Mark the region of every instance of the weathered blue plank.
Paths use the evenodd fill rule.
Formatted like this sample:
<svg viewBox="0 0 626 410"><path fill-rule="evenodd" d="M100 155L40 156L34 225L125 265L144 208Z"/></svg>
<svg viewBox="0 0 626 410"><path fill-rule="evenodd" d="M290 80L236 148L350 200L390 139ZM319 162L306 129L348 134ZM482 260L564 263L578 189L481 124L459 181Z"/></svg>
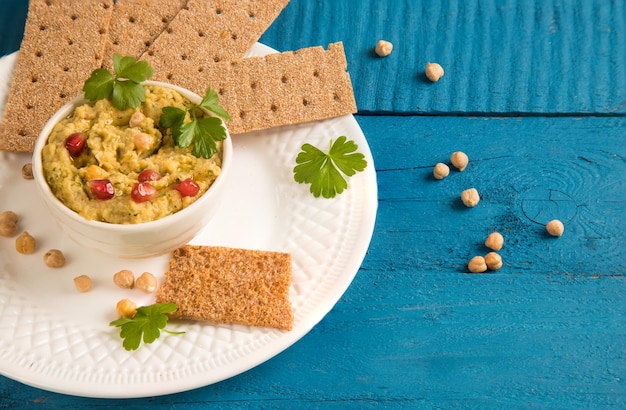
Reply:
<svg viewBox="0 0 626 410"><path fill-rule="evenodd" d="M599 113L606 114L626 114L626 0L595 1L591 0L496 0L444 1L410 0L362 1L345 0L322 1L293 0L260 40L280 51L338 41L344 41L358 106L361 112L428 113ZM430 61L439 62L447 73L437 84L431 84L423 75L424 65ZM372 52L378 39L386 39L394 44L392 55L381 59Z"/></svg>

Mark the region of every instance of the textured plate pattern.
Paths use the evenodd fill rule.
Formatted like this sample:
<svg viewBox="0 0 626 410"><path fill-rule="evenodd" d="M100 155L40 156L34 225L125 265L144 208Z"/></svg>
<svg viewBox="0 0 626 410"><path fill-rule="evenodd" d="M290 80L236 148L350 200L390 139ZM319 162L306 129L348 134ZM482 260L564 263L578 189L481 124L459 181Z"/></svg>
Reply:
<svg viewBox="0 0 626 410"><path fill-rule="evenodd" d="M233 182L217 217L191 242L195 243L290 252L293 258L294 278L290 295L295 315L294 331L287 332L258 328L183 322L171 323L167 328L186 331L182 336L163 336L153 344L143 346L136 352L125 352L116 329L109 327L117 300L128 297L143 305L154 302L154 295L116 288L110 277L119 269L131 269L137 274L150 270L161 280L167 264L167 256L138 260L117 259L84 250L67 238L52 224L30 181L20 178L21 165L31 161L27 154L0 153L0 210L15 210L21 215L20 226L38 239L39 246L35 255L21 255L14 251L13 239L0 237L0 373L38 387L70 394L98 397L135 397L165 394L203 386L240 373L276 355L307 333L334 305L349 285L360 266L370 241L376 216L377 192L374 164L365 138L353 116L237 136L233 140L235 155ZM308 187L293 182L292 170L301 145L306 142L322 147L341 134L356 141L369 163L366 171L350 178L350 189L334 200L316 199L308 191ZM61 269L46 269L41 256L50 248L63 249L69 263ZM80 294L73 288L72 277L88 273L95 282L90 293ZM264 53L267 49L257 44L253 52ZM3 58L0 70L7 70L7 60Z"/></svg>

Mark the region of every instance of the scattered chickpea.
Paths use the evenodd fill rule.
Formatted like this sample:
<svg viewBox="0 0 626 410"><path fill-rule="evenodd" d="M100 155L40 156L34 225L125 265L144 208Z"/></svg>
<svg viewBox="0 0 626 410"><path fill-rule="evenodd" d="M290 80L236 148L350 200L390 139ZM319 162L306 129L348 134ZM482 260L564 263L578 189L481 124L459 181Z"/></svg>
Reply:
<svg viewBox="0 0 626 410"><path fill-rule="evenodd" d="M555 219L550 221L546 224L546 229L549 234L556 237L561 237L564 232L564 227L563 223L559 220Z"/></svg>
<svg viewBox="0 0 626 410"><path fill-rule="evenodd" d="M136 287L141 290L148 293L154 292L157 288L157 280L155 276L148 272L144 272L137 278L136 283Z"/></svg>
<svg viewBox="0 0 626 410"><path fill-rule="evenodd" d="M474 188L469 188L471 189L464 190L461 195L461 199L465 206L469 207L473 207L477 205L480 201L480 197L477 190Z"/></svg>
<svg viewBox="0 0 626 410"><path fill-rule="evenodd" d="M91 280L89 276L85 275L81 275L79 276L74 278L74 283L77 290L82 293L87 292L91 289Z"/></svg>
<svg viewBox="0 0 626 410"><path fill-rule="evenodd" d="M121 270L113 275L113 281L118 287L128 289L133 289L135 282L134 274L129 270L123 269L125 270Z"/></svg>
<svg viewBox="0 0 626 410"><path fill-rule="evenodd" d="M433 170L433 174L434 178L439 180L443 179L448 176L450 171L449 166L441 162L436 164Z"/></svg>
<svg viewBox="0 0 626 410"><path fill-rule="evenodd" d="M17 232L17 223L19 219L17 215L11 211L5 211L0 214L0 236L9 237L13 237Z"/></svg>
<svg viewBox="0 0 626 410"><path fill-rule="evenodd" d="M486 265L488 269L493 270L497 270L501 268L503 264L501 256L498 253L494 252L490 252L485 255L484 260Z"/></svg>
<svg viewBox="0 0 626 410"><path fill-rule="evenodd" d="M29 180L35 178L33 177L32 164L30 163L28 163L24 165L21 170L22 176L24 179L28 179Z"/></svg>
<svg viewBox="0 0 626 410"><path fill-rule="evenodd" d="M44 254L43 258L44 262L48 267L55 268L64 267L66 260L63 254L60 250L56 249L51 249Z"/></svg>
<svg viewBox="0 0 626 410"><path fill-rule="evenodd" d="M393 48L393 44L387 41L383 40L379 40L376 45L375 50L376 54L381 57L385 57L391 54Z"/></svg>
<svg viewBox="0 0 626 410"><path fill-rule="evenodd" d="M29 233L25 231L16 238L16 244L15 242L16 249L19 253L26 254L31 254L35 252L36 244L36 240Z"/></svg>
<svg viewBox="0 0 626 410"><path fill-rule="evenodd" d="M488 235L487 239L485 241L485 246L495 251L499 251L503 246L504 240L503 236L498 232L492 232L492 233Z"/></svg>
<svg viewBox="0 0 626 410"><path fill-rule="evenodd" d="M475 256L469 261L468 266L469 271L473 273L481 273L486 271L487 270L487 266L485 262L485 258L482 256Z"/></svg>
<svg viewBox="0 0 626 410"><path fill-rule="evenodd" d="M132 301L128 299L122 299L117 303L116 308L117 313L119 317L131 318L135 316L137 309L136 304Z"/></svg>
<svg viewBox="0 0 626 410"><path fill-rule="evenodd" d="M465 153L460 151L456 151L451 154L450 158L451 164L455 167L460 171L464 171L467 166L469 161L468 157Z"/></svg>
<svg viewBox="0 0 626 410"><path fill-rule="evenodd" d="M444 71L440 64L434 63L432 63L428 62L425 69L425 74L429 80L433 82L437 82L440 78L444 76Z"/></svg>
<svg viewBox="0 0 626 410"><path fill-rule="evenodd" d="M84 178L89 181L92 180L103 179L108 178L109 174L109 173L99 166L94 164L90 164L92 165L87 166L84 171Z"/></svg>

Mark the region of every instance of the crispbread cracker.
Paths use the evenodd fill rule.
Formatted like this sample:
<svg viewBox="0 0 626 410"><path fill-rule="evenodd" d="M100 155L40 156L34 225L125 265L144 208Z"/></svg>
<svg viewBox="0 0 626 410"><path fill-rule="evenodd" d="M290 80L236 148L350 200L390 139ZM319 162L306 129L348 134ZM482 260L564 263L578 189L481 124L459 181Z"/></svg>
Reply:
<svg viewBox="0 0 626 410"><path fill-rule="evenodd" d="M237 324L275 328L283 330L292 330L294 317L289 299L289 292L292 278L291 255L286 253L208 246L186 245L174 251L169 263L169 268L165 275L165 279L157 291L156 303L176 303L178 308L172 317L205 321L216 323Z"/></svg>
<svg viewBox="0 0 626 410"><path fill-rule="evenodd" d="M109 40L106 47L103 60L103 67L112 69L114 52L124 56L131 56L137 59L145 52L159 34L166 28L169 23L187 3L188 0L116 0L109 33Z"/></svg>
<svg viewBox="0 0 626 410"><path fill-rule="evenodd" d="M311 47L293 51L269 54L263 57L253 57L208 64L195 71L177 64L169 68L155 71L155 79L172 83L189 89L203 96L208 85L220 94L220 103L233 119L226 124L232 135L251 131L330 118L355 113L357 109L342 42L329 44L327 51L322 47Z"/></svg>
<svg viewBox="0 0 626 410"><path fill-rule="evenodd" d="M168 71L174 66L178 72L194 72L210 63L242 58L287 5L290 0L189 0L186 5L168 25L166 29L156 38L140 59L147 60L157 73Z"/></svg>
<svg viewBox="0 0 626 410"><path fill-rule="evenodd" d="M13 79L0 129L0 150L24 152L32 152L37 137L44 125L53 113L72 98L80 94L84 83L94 69L100 66L107 32L113 8L113 0L30 0L23 38L13 75Z"/></svg>

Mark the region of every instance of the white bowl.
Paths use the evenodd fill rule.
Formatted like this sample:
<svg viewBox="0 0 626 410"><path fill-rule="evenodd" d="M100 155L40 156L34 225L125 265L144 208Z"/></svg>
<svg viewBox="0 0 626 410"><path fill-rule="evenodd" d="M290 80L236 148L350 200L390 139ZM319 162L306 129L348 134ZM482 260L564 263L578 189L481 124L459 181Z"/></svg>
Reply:
<svg viewBox="0 0 626 410"><path fill-rule="evenodd" d="M116 224L88 220L66 206L54 195L43 174L41 153L54 126L61 120L69 116L76 107L87 102L84 96L79 96L62 107L47 122L39 136L34 148L32 160L34 179L45 204L60 227L69 237L82 246L118 257L133 258L140 258L158 255L171 251L189 242L210 220L216 213L227 185L229 170L232 163L232 143L227 130L227 138L223 141L222 168L220 174L206 192L192 204L173 214L154 221L132 224ZM150 81L144 83L174 89L194 103L202 101L200 96L188 90L166 83Z"/></svg>

